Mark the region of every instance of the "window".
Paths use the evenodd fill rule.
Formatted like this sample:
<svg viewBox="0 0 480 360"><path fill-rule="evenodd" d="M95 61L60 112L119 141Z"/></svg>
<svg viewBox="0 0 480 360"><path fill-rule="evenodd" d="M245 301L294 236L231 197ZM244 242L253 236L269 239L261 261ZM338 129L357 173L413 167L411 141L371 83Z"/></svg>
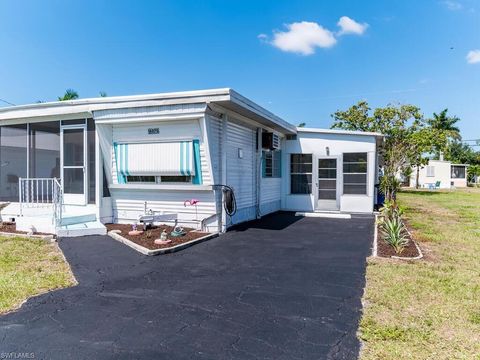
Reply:
<svg viewBox="0 0 480 360"><path fill-rule="evenodd" d="M458 166L452 165L451 168L451 178L456 179L465 179L466 175L465 166Z"/></svg>
<svg viewBox="0 0 480 360"><path fill-rule="evenodd" d="M343 194L356 194L367 195L367 153L343 153Z"/></svg>
<svg viewBox="0 0 480 360"><path fill-rule="evenodd" d="M291 194L310 194L312 191L312 154L291 154L290 162L291 184Z"/></svg>
<svg viewBox="0 0 480 360"><path fill-rule="evenodd" d="M191 183L193 177L189 176L144 176L140 175L132 176L130 175L126 177L127 183L141 183L148 184L171 183Z"/></svg>
<svg viewBox="0 0 480 360"><path fill-rule="evenodd" d="M433 166L427 166L426 169L427 177L434 177L435 175L435 167Z"/></svg>
<svg viewBox="0 0 480 360"><path fill-rule="evenodd" d="M262 169L263 169L262 174L264 178L281 178L281 151L263 151L262 154L263 154Z"/></svg>
<svg viewBox="0 0 480 360"><path fill-rule="evenodd" d="M192 179L192 177L190 176L160 176L160 181L158 182L165 183L190 183Z"/></svg>
<svg viewBox="0 0 480 360"><path fill-rule="evenodd" d="M127 176L127 183L156 183L156 177L154 176Z"/></svg>

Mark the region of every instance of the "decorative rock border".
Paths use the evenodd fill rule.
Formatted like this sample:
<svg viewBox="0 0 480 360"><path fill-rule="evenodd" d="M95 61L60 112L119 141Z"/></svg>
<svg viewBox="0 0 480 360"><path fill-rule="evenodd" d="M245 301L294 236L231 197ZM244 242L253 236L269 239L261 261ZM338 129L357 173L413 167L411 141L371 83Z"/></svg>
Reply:
<svg viewBox="0 0 480 360"><path fill-rule="evenodd" d="M0 236L13 237L21 237L26 238L39 239L52 242L56 242L55 236L52 234L48 235L44 235L32 234L33 235L18 233L0 232Z"/></svg>
<svg viewBox="0 0 480 360"><path fill-rule="evenodd" d="M138 244L120 235L120 230L112 230L107 233L107 235L116 240L147 256L154 256L164 254L173 253L182 250L199 243L209 240L218 236L218 232L212 233L185 243L180 244L170 247L158 249L149 249Z"/></svg>
<svg viewBox="0 0 480 360"><path fill-rule="evenodd" d="M393 256L389 257L392 259L405 260L418 260L423 258L424 256L418 244L413 238L412 234L411 233L408 229L409 228L406 229L411 241L413 242L417 250L419 255L415 257L409 257ZM389 259L387 258L378 256L378 225L377 221L378 217L378 214L375 214L375 221L374 236L372 252L372 257L380 258L384 258Z"/></svg>

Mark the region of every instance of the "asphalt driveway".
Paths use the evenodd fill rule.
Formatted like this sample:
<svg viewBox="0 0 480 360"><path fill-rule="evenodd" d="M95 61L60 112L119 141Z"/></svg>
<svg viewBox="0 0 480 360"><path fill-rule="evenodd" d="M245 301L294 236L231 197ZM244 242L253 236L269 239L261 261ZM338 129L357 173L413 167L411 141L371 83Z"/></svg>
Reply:
<svg viewBox="0 0 480 360"><path fill-rule="evenodd" d="M154 257L146 257L105 236L62 239L60 244L79 282L78 286L49 293L29 300L19 311L0 317L0 353L34 353L35 358L74 359L145 358L168 359L321 359L325 358L354 359L358 355L359 345L356 334L361 311L361 301L365 280L365 259L369 255L373 233L373 217L355 217L350 220L296 217L289 213L278 213L237 228L220 237L173 254Z"/></svg>

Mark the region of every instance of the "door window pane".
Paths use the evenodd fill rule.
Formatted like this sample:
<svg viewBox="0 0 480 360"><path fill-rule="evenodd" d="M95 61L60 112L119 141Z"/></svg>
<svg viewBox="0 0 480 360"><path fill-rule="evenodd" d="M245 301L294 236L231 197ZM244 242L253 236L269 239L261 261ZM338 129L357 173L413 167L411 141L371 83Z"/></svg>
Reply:
<svg viewBox="0 0 480 360"><path fill-rule="evenodd" d="M336 200L336 190L325 190L319 189L319 200Z"/></svg>
<svg viewBox="0 0 480 360"><path fill-rule="evenodd" d="M84 166L84 129L64 129L63 135L64 147L64 166Z"/></svg>
<svg viewBox="0 0 480 360"><path fill-rule="evenodd" d="M83 168L65 168L64 171L64 193L69 194L84 194L84 172Z"/></svg>
<svg viewBox="0 0 480 360"><path fill-rule="evenodd" d="M27 178L27 124L21 124L19 125L0 126L0 201L18 201L19 197L18 181L19 177Z"/></svg>

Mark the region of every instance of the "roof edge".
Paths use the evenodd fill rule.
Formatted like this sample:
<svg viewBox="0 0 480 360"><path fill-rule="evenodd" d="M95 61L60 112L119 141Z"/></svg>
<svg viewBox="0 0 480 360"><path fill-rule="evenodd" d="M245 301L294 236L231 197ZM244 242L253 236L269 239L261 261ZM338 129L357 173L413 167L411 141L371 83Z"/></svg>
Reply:
<svg viewBox="0 0 480 360"><path fill-rule="evenodd" d="M367 136L373 136L378 138L382 138L386 137L382 134L377 132L354 131L349 130L327 129L315 128L297 127L297 132L315 133L334 134L354 135Z"/></svg>

